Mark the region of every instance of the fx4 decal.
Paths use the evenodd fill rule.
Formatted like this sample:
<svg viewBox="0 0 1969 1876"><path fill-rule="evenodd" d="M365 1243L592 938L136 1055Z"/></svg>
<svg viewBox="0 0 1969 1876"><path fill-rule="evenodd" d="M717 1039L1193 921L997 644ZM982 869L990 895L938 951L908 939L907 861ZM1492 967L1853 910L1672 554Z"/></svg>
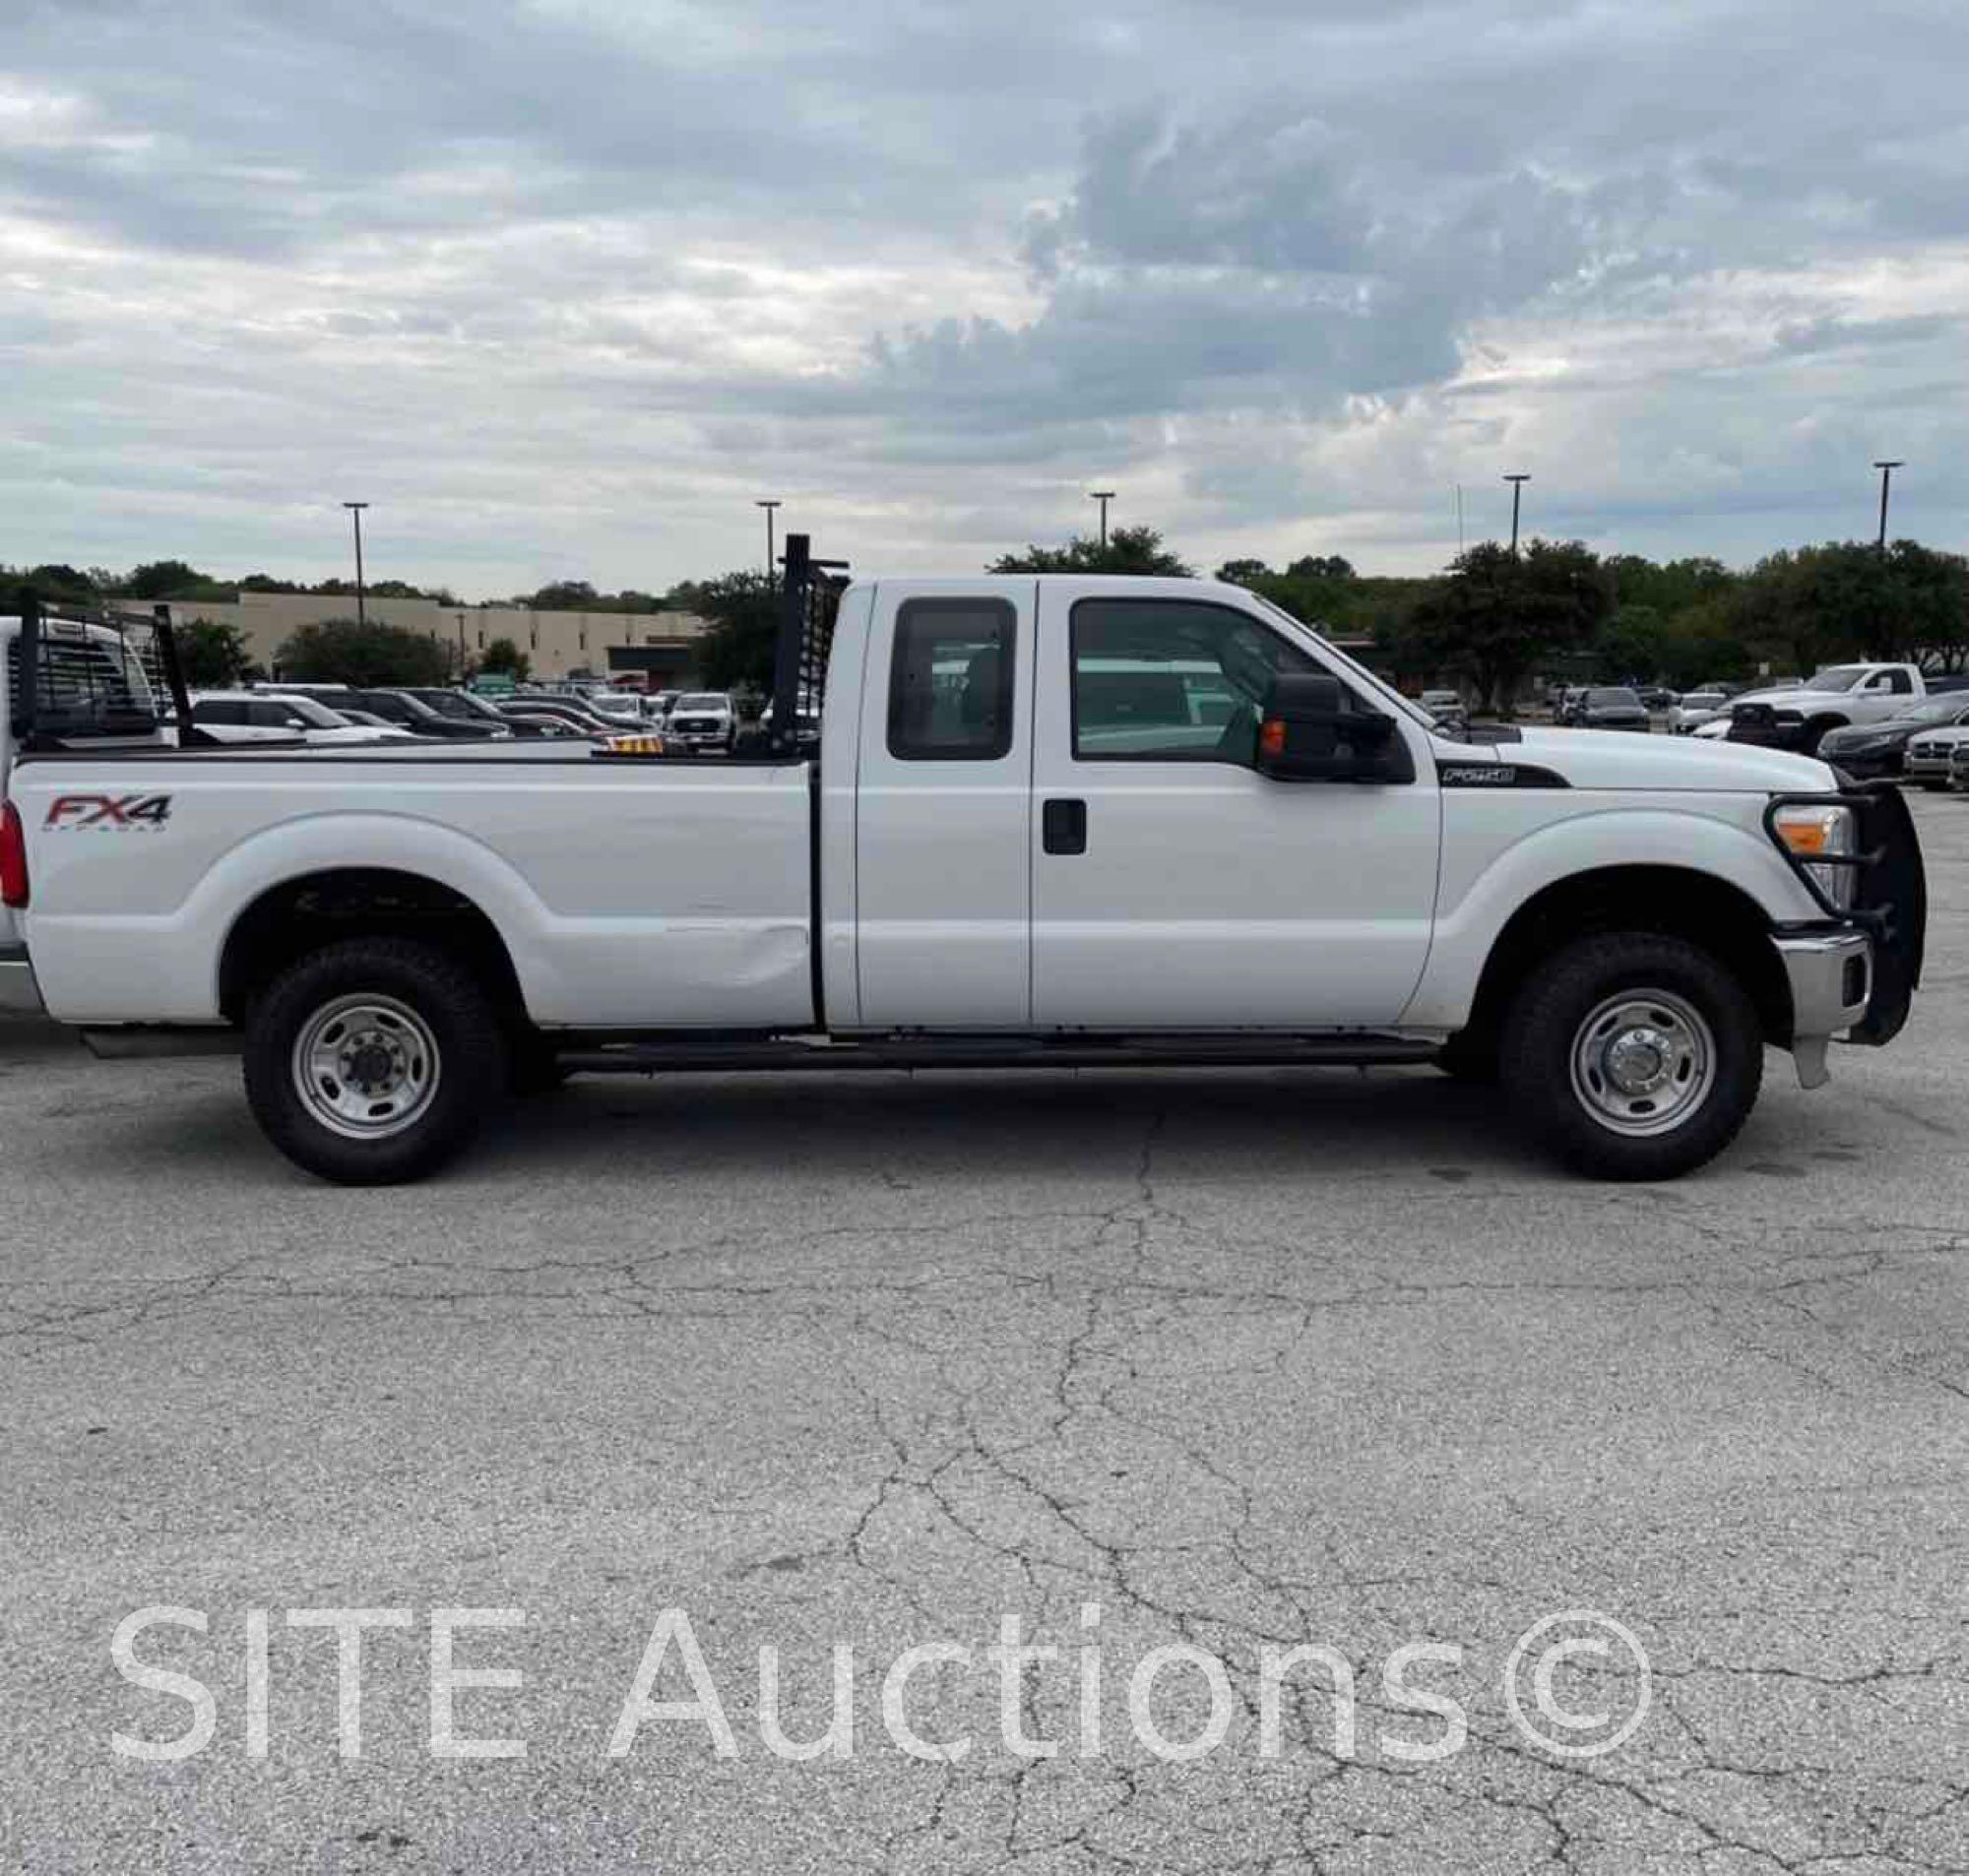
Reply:
<svg viewBox="0 0 1969 1876"><path fill-rule="evenodd" d="M45 829L119 829L152 832L159 831L169 819L172 797L167 794L134 794L119 796L80 794L56 796L51 802L43 825Z"/></svg>

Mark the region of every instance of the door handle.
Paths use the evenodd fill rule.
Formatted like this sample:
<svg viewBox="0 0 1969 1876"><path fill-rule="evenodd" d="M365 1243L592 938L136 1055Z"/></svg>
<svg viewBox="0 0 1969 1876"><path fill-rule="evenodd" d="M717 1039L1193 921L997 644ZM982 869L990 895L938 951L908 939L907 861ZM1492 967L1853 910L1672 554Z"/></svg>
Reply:
<svg viewBox="0 0 1969 1876"><path fill-rule="evenodd" d="M1084 799L1052 798L1043 803L1043 848L1048 854L1071 855L1084 854L1087 849L1087 807Z"/></svg>

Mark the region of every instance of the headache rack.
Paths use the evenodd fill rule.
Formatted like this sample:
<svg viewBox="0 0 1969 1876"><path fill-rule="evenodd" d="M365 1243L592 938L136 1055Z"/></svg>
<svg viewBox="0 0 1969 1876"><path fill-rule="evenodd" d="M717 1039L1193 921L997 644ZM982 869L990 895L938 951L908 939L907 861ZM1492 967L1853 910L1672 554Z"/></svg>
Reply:
<svg viewBox="0 0 1969 1876"><path fill-rule="evenodd" d="M147 608L97 607L44 601L30 588L19 594L20 631L7 642L6 694L10 727L16 746L25 752L50 752L102 741L154 742L167 719L188 723L189 706L166 604Z"/></svg>
<svg viewBox="0 0 1969 1876"><path fill-rule="evenodd" d="M765 730L767 752L774 757L798 757L811 753L818 746L828 661L841 595L847 586L847 562L814 559L810 552L810 536L792 532L787 537L769 724Z"/></svg>

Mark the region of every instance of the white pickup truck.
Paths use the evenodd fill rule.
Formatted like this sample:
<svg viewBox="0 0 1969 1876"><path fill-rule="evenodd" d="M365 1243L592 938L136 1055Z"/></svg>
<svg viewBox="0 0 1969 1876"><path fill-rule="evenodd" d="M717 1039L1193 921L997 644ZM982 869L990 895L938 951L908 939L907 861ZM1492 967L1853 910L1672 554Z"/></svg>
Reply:
<svg viewBox="0 0 1969 1876"><path fill-rule="evenodd" d="M1895 793L1846 790L1820 762L1763 749L1534 727L1458 740L1312 631L1244 589L1189 580L1058 577L859 580L822 604L796 536L776 685L776 740L723 760L612 755L578 746L28 753L10 782L0 865L49 1013L133 1046L236 1031L250 1102L267 1135L298 1164L334 1181L384 1182L421 1175L458 1151L510 1087L583 1071L1425 1063L1502 1083L1523 1116L1574 1166L1601 1177L1667 1178L1704 1162L1736 1135L1757 1095L1766 1044L1791 1050L1804 1086L1822 1083L1828 1038L1885 1042L1904 1022L1921 964L1926 893L1912 823ZM825 696L819 747L799 747L797 697Z"/></svg>
<svg viewBox="0 0 1969 1876"><path fill-rule="evenodd" d="M1732 699L1716 718L1692 731L1699 738L1721 738L1815 754L1820 740L1833 729L1889 719L1929 694L1927 680L1920 667L1912 663L1865 662L1825 667L1799 685L1748 691Z"/></svg>

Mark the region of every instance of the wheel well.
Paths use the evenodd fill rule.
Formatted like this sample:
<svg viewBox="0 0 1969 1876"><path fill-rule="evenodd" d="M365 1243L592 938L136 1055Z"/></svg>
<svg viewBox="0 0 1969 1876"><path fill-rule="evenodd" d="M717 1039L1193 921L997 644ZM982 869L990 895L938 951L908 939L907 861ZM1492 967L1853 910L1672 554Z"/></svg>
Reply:
<svg viewBox="0 0 1969 1876"><path fill-rule="evenodd" d="M524 997L508 951L491 919L466 896L421 876L384 869L347 867L301 876L267 891L238 917L226 939L220 965L220 1007L230 1023L240 1024L254 995L296 959L327 945L359 936L387 935L413 937L438 946L473 966L500 1008L519 1026L525 1023Z"/></svg>
<svg viewBox="0 0 1969 1876"><path fill-rule="evenodd" d="M1574 940L1600 932L1636 930L1678 936L1707 951L1732 969L1753 1000L1766 1040L1781 1047L1790 1043L1793 1017L1789 980L1770 939L1770 921L1762 910L1745 892L1707 873L1668 866L1624 866L1599 869L1555 883L1534 896L1509 919L1487 960L1464 1032L1488 1044L1498 1033L1513 994L1533 966Z"/></svg>

